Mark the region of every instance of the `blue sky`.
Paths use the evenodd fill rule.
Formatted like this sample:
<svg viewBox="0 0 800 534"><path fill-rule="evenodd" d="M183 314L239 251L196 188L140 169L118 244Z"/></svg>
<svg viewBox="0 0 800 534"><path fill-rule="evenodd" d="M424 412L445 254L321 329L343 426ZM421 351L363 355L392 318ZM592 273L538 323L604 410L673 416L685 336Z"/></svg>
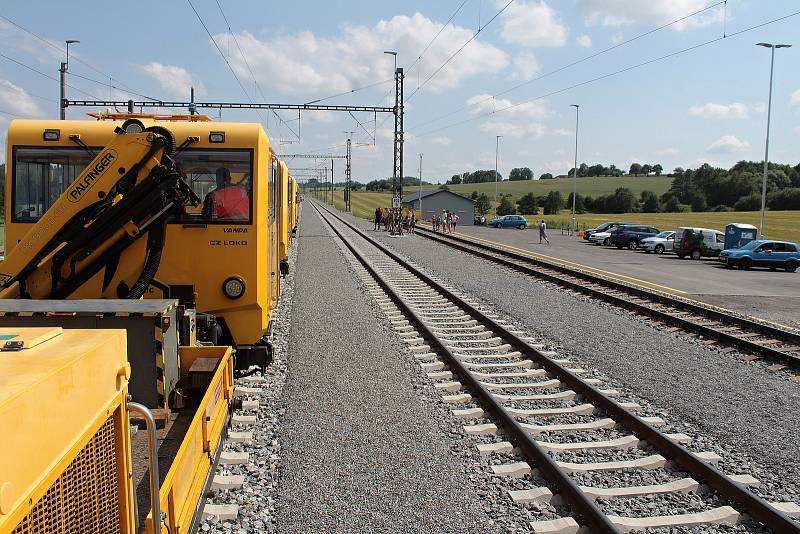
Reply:
<svg viewBox="0 0 800 534"><path fill-rule="evenodd" d="M143 0L135 4L84 0L80 2L12 2L0 7L0 53L56 78L64 39L80 39L71 50L70 72L120 87L116 90L73 76L69 78L71 98L95 97L129 99L127 90L162 99L188 99L188 86L195 85L199 100L249 101L262 101L302 103L390 79L394 64L383 50L398 50L398 66L406 67L406 174L417 175L418 153L424 153L423 177L445 180L455 173L494 166L495 135L500 135L499 168L504 177L512 167L529 166L537 176L544 172L563 174L573 165L574 103L581 104L579 161L627 166L633 161L660 163L666 168L696 166L703 162L727 166L741 159L763 159L770 52L754 45L760 41L793 43L796 47L776 52L770 160L797 164L800 160L800 15L713 43L685 53L570 89L581 83L799 11L797 0L647 0L514 0L493 20L509 0L282 2L218 0L191 0L222 51L223 59L186 0L159 2ZM353 178L361 181L391 175L392 120L388 116L356 115L357 120L345 113L303 113L298 126L296 114L282 113L283 122L268 112L224 112L222 120L263 121L283 153L325 152L342 153L346 131L355 131ZM0 129L5 130L11 117L57 118L58 83L0 56ZM324 101L331 104L392 105L392 82ZM628 40L701 10L702 12L626 44ZM480 21L482 31L437 73L442 64L478 31ZM15 26L12 22L51 42L53 47ZM79 118L85 110L69 109L68 117ZM294 167L313 167L312 160L300 160Z"/></svg>

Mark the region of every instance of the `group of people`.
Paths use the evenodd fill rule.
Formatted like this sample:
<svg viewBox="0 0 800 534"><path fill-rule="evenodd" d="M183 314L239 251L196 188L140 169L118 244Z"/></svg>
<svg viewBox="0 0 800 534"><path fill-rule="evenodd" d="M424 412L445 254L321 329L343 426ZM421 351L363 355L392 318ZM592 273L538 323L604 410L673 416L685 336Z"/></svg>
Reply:
<svg viewBox="0 0 800 534"><path fill-rule="evenodd" d="M459 217L457 213L446 210L442 210L442 214L431 215L430 222L434 231L439 231L447 233L451 233L455 232Z"/></svg>
<svg viewBox="0 0 800 534"><path fill-rule="evenodd" d="M375 211L374 222L374 231L380 230L382 224L384 230L396 234L402 234L404 230L410 233L415 233L416 221L416 213L412 210L402 210L399 208L382 208L378 207Z"/></svg>

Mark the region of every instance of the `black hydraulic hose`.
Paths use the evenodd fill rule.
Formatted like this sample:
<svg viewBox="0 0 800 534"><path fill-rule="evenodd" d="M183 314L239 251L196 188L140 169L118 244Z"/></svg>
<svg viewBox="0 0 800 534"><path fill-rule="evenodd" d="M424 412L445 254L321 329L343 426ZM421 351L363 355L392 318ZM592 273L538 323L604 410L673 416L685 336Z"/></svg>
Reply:
<svg viewBox="0 0 800 534"><path fill-rule="evenodd" d="M148 234L148 256L141 274L129 291L128 299L137 299L141 298L155 277L157 273L163 253L164 243L165 223L163 222L157 226L151 229Z"/></svg>

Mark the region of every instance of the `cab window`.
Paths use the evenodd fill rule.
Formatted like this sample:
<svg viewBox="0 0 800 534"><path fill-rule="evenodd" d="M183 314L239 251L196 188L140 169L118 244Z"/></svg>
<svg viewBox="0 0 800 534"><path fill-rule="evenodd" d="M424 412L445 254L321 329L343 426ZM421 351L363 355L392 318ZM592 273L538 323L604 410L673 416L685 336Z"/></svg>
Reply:
<svg viewBox="0 0 800 534"><path fill-rule="evenodd" d="M186 205L182 216L170 222L189 223L204 223L244 224L251 222L253 185L252 174L252 151L244 149L188 149L177 154L175 160L184 179L201 200L201 204L196 206Z"/></svg>
<svg viewBox="0 0 800 534"><path fill-rule="evenodd" d="M30 223L35 222L45 213L65 190L94 158L82 148L40 147L14 147L12 169L13 176L12 205L12 222Z"/></svg>

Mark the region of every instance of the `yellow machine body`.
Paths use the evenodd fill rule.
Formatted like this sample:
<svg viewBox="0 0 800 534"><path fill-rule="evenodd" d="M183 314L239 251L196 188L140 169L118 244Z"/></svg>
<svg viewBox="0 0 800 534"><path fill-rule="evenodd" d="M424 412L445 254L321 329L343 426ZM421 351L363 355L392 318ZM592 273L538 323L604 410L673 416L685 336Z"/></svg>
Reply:
<svg viewBox="0 0 800 534"><path fill-rule="evenodd" d="M62 330L58 328L19 328L12 332L7 327L0 335L5 340L24 340L24 348L15 352L2 352L0 358L0 435L3 439L0 457L0 534L22 534L35 533L62 534L83 533L134 534L135 525L131 471L130 432L125 401L130 370L126 356L125 330Z"/></svg>
<svg viewBox="0 0 800 534"><path fill-rule="evenodd" d="M299 193L297 180L292 176L290 175L289 211L290 217L290 225L292 233L296 231L298 221L299 209Z"/></svg>
<svg viewBox="0 0 800 534"><path fill-rule="evenodd" d="M167 226L163 253L154 284L149 287L144 297L164 298L163 286L189 288L195 295L197 310L221 318L236 345L256 344L262 339L278 296L280 254L278 236L279 216L285 209L278 195L279 185L283 172L263 128L258 124L197 121L158 121L139 114L138 119L146 126L160 126L170 131L178 148L174 158L185 180L204 203L200 207L187 206L182 216L171 219ZM93 160L75 141L76 136L94 155L114 141L114 128L123 124L117 120L70 121L14 120L8 130L6 178L6 257L25 242L27 232L33 228L56 227L65 220L64 214L56 214L48 220L50 208L63 203L59 198ZM249 210L245 217L207 216L203 207L217 186L215 179L221 169L226 169L230 185L248 194ZM139 239L121 256L117 277L104 293L97 293L102 284L102 271L69 298L118 298L114 290L118 279L141 270L146 258L147 239ZM233 299L224 292L230 280L243 283L245 292ZM58 139L46 140L45 130L58 130ZM10 269L0 264L0 272L13 275Z"/></svg>
<svg viewBox="0 0 800 534"><path fill-rule="evenodd" d="M288 262L288 252L291 236L290 178L288 168L284 162L280 162L281 177L279 187L280 205L288 208L281 211L279 218L279 243L280 261L284 263Z"/></svg>

